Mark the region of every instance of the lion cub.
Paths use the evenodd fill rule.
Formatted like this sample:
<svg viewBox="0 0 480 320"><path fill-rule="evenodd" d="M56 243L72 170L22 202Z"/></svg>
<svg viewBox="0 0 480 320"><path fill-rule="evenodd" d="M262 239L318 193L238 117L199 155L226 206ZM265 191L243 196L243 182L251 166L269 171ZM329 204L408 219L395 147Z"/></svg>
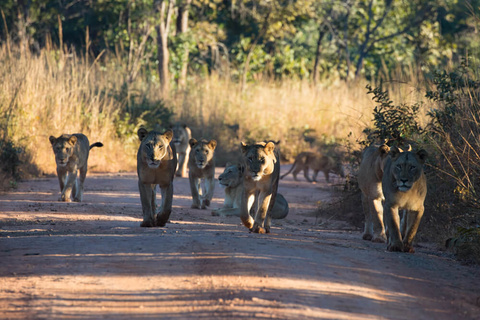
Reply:
<svg viewBox="0 0 480 320"><path fill-rule="evenodd" d="M89 152L93 147L100 147L104 146L101 142L97 142L89 146L89 139L83 134L77 133L75 134L64 134L56 138L50 135L49 140L52 146L55 156L55 160L57 165L56 169L59 181L61 194L59 201L70 202L73 193L73 201L81 202L83 198L84 181L86 177ZM77 178L77 170L81 172L78 180Z"/></svg>
<svg viewBox="0 0 480 320"><path fill-rule="evenodd" d="M148 132L145 128L140 128L137 133L141 143L137 155L137 164L138 184L142 206L143 216L143 221L140 226L142 227L165 226L168 220L172 210L173 190L173 181L177 164L176 154L174 145L169 143L172 142L173 132L168 130L162 134L155 131ZM162 203L158 215L156 213L156 187L158 184L160 188L162 197Z"/></svg>
<svg viewBox="0 0 480 320"><path fill-rule="evenodd" d="M214 153L217 143L214 139L209 141L204 140L198 141L192 138L189 142L191 148L188 165L190 186L193 202L191 206L193 208L198 208L205 209L209 206L212 199L215 185L214 175L215 173L215 164ZM204 191L201 187L202 179L204 183Z"/></svg>
<svg viewBox="0 0 480 320"><path fill-rule="evenodd" d="M278 187L280 169L279 152L272 141L248 145L242 142L241 147L243 162L244 160L245 172L243 182L243 188L240 212L240 217L244 225L253 232L258 233L270 233L271 212L276 199ZM257 211L253 219L250 215L250 210L256 201L258 205Z"/></svg>
<svg viewBox="0 0 480 320"><path fill-rule="evenodd" d="M227 163L224 171L218 178L219 184L224 187L225 194L224 205L223 207L212 211L212 216L240 216L240 209L242 197L244 173L245 167L241 164L233 164ZM289 209L288 203L281 193L277 193L277 196L275 200L271 215L273 219L283 219L288 215Z"/></svg>
<svg viewBox="0 0 480 320"><path fill-rule="evenodd" d="M424 202L427 192L427 183L425 174L423 170L423 165L428 155L426 151L422 149L415 153L409 150L404 152L401 148L393 147L390 150L390 155L386 160L382 182L382 187L385 200L383 207L384 218L388 229L388 243L387 250L392 251L400 251L414 253L415 251L412 244L422 217L424 212ZM400 224L398 211L402 209L406 210Z"/></svg>
<svg viewBox="0 0 480 320"><path fill-rule="evenodd" d="M305 179L310 182L317 182L317 176L320 170L323 172L327 182L330 182L329 177L329 173L332 172L339 175L343 178L345 177L343 165L339 162L335 161L331 156L324 155L319 153L309 152L302 152L298 154L292 166L289 171L280 177L281 180L286 176L293 171L292 175L293 175L295 181L297 181L297 174L303 170ZM310 180L309 173L309 169L313 169L313 176Z"/></svg>

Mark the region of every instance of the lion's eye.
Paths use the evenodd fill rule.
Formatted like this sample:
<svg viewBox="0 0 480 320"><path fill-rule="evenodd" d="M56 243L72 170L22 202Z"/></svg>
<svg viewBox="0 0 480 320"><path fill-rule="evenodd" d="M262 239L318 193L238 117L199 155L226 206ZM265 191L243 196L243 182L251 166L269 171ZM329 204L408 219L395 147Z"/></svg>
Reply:
<svg viewBox="0 0 480 320"><path fill-rule="evenodd" d="M248 161L251 163L253 160L253 158L248 158Z"/></svg>
<svg viewBox="0 0 480 320"><path fill-rule="evenodd" d="M262 164L265 163L265 159L263 156L260 160Z"/></svg>
<svg viewBox="0 0 480 320"><path fill-rule="evenodd" d="M66 152L70 152L70 148L66 148Z"/></svg>
<svg viewBox="0 0 480 320"><path fill-rule="evenodd" d="M396 168L398 170L402 170L402 166L401 165L397 165Z"/></svg>
<svg viewBox="0 0 480 320"><path fill-rule="evenodd" d="M208 154L210 152L207 150L206 149L205 154Z"/></svg>
<svg viewBox="0 0 480 320"><path fill-rule="evenodd" d="M410 169L410 171L415 171L417 169L416 166L411 166Z"/></svg>

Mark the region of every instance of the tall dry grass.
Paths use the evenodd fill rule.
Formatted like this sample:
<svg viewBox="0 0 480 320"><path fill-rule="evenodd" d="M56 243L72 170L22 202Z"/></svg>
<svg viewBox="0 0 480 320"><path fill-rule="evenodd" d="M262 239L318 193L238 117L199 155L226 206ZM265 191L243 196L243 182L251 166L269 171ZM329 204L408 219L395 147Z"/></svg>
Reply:
<svg viewBox="0 0 480 320"><path fill-rule="evenodd" d="M0 49L0 113L9 115L4 119L0 127L7 137L26 150L31 155L33 163L44 173L55 173L54 159L48 139L50 135L58 136L64 133L83 132L92 142L101 141L105 147L92 150L89 162L90 170L107 171L134 170L136 161L135 153L137 146L135 131L128 138L117 134L118 121L127 105L127 98L118 97L127 83L130 92L142 92L144 98L155 101L161 98L158 78L141 69L134 81L129 82L128 67L123 64L124 58L105 52L99 57L85 57L65 49L61 50L48 47L35 54L18 48L7 48L4 44ZM292 156L311 146L303 140L303 132L313 132L314 136L332 140L346 139L350 132L354 138L361 136L361 131L370 123L374 104L366 94L366 81L346 82L314 86L307 81L268 81L249 85L243 92L240 84L213 76L203 77L192 77L184 90L174 90L164 99L165 105L175 113L174 120L184 121L193 128L194 135L217 139L223 151L237 148L240 140L281 140L282 151ZM409 99L414 91L410 85L394 85L392 87L395 99ZM228 127L236 125L239 129L233 133Z"/></svg>
<svg viewBox="0 0 480 320"><path fill-rule="evenodd" d="M114 120L121 107L111 94L119 84L121 78L114 69L106 70L97 63L88 64L80 57L73 53L46 49L37 54L18 49L9 52L4 45L0 50L0 113L11 114L4 122L2 127L5 134L18 145L22 146L27 153L31 154L33 163L37 165L41 172L50 173L55 172L55 162L48 139L50 135L58 136L64 133L72 133L81 132L87 135L91 143L101 140L105 146L92 152L89 165L92 170L105 171L131 170L134 162L123 150L121 141L116 138Z"/></svg>

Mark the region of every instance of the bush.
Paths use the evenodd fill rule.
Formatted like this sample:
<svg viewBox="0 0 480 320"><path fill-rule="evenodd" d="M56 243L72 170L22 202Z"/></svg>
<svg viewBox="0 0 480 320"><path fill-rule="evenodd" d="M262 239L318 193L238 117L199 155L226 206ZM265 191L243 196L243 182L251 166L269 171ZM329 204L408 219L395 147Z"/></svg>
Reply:
<svg viewBox="0 0 480 320"><path fill-rule="evenodd" d="M19 167L21 163L19 155L22 152L21 148L15 146L13 142L4 139L0 139L0 166L1 170L0 179L0 187L3 189L10 187L15 187L17 182L20 178Z"/></svg>

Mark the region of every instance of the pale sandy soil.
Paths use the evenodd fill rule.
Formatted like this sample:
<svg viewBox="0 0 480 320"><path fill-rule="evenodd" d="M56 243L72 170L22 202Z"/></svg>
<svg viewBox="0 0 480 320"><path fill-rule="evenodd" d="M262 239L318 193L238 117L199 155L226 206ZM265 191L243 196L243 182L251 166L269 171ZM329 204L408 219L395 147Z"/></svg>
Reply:
<svg viewBox="0 0 480 320"><path fill-rule="evenodd" d="M290 213L286 219L274 221L272 234L262 235L249 233L237 217L212 217L209 210L190 209L191 201L187 179L175 179L174 211L166 228L140 228L141 209L135 173L116 174L88 174L83 203L58 203L58 183L56 178L32 180L20 184L18 189L0 196L0 319L365 319L480 319L480 271L478 267L462 266L447 253L438 251L433 246L420 244L415 254L385 252L386 246L361 240L361 231L345 223L319 221L313 213L319 201L328 201L331 197L330 187L324 182L314 185L304 181L294 182L290 176L280 182L280 191L290 203ZM217 186L212 208L217 208L223 204L223 190Z"/></svg>

